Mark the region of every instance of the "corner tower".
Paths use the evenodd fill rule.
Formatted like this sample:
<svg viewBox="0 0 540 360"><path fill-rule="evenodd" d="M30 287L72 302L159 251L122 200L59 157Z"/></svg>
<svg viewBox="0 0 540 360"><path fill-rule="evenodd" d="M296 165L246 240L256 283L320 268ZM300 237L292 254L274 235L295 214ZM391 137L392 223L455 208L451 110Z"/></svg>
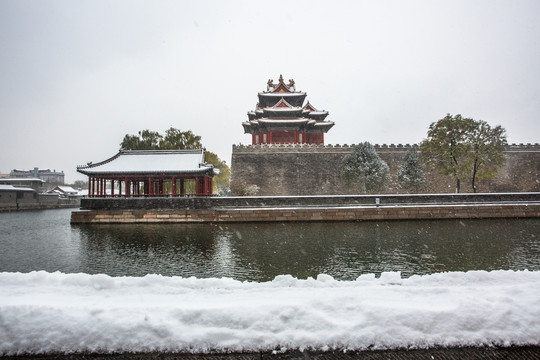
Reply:
<svg viewBox="0 0 540 360"><path fill-rule="evenodd" d="M330 114L326 111L318 110L308 102L303 105L307 94L296 90L294 80L290 80L286 85L281 74L277 83L275 85L272 79L268 80L267 90L257 94L259 100L254 111L248 112L248 121L242 123L245 133L252 134L252 145L267 144L280 144L284 143L297 144L324 144L324 135L335 123L324 119Z"/></svg>

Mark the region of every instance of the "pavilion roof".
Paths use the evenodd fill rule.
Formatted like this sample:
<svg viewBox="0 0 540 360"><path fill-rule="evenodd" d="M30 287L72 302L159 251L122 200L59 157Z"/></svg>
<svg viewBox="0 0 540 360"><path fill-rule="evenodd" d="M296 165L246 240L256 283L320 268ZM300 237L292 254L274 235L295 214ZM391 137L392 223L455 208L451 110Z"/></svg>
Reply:
<svg viewBox="0 0 540 360"><path fill-rule="evenodd" d="M317 129L322 130L326 132L332 127L333 127L335 123L330 121L317 121L312 119L306 118L278 119L259 118L261 119L251 120L242 123L244 128L245 132L250 132L261 127L265 128L288 127L305 127L307 130L312 129Z"/></svg>
<svg viewBox="0 0 540 360"><path fill-rule="evenodd" d="M303 109L300 107L293 106L283 98L281 98L274 106L270 107L265 107L264 110L267 111L300 111Z"/></svg>
<svg viewBox="0 0 540 360"><path fill-rule="evenodd" d="M308 101L304 107L302 108L309 111L319 111Z"/></svg>
<svg viewBox="0 0 540 360"><path fill-rule="evenodd" d="M204 149L198 149L194 150L121 150L111 158L95 164L89 163L86 165L77 167L77 171L84 174L89 175L138 174L208 174L206 173L216 174L217 170L210 164L204 163Z"/></svg>
<svg viewBox="0 0 540 360"><path fill-rule="evenodd" d="M280 76L278 80L278 84L274 84L272 79L269 80L267 85L267 91L273 93L291 93L295 91L294 80L289 80L289 84L285 84L284 80L282 75L280 73Z"/></svg>

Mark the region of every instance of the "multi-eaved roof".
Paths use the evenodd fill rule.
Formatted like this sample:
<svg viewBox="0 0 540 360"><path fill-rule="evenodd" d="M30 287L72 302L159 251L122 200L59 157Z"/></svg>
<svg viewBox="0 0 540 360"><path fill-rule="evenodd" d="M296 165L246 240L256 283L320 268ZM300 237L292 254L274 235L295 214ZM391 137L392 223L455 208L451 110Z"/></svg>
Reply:
<svg viewBox="0 0 540 360"><path fill-rule="evenodd" d="M120 150L117 154L110 158L95 164L89 163L86 165L77 167L77 171L86 175L112 175L116 174L135 175L150 174L148 175L170 174L211 175L217 174L219 171L210 164L204 163L204 149L198 149L194 150Z"/></svg>
<svg viewBox="0 0 540 360"><path fill-rule="evenodd" d="M296 90L294 80L289 80L287 85L280 74L278 83L274 84L273 80L269 80L267 84L267 91L259 92L258 95L259 101L256 106L255 110L248 112L248 120L242 124L245 132L253 134L270 130L274 130L295 128L300 131L309 132L321 132L326 133L335 123L324 119L329 115L328 111L320 110L316 109L309 101L304 105L304 103L307 93Z"/></svg>

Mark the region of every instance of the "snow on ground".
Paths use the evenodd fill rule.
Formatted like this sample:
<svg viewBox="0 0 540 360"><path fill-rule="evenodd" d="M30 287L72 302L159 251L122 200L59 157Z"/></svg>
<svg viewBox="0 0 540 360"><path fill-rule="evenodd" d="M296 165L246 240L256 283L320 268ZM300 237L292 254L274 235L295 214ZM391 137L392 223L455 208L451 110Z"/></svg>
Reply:
<svg viewBox="0 0 540 360"><path fill-rule="evenodd" d="M32 353L117 352L140 352L159 351L176 352L251 351L281 349L377 349L402 347L421 348L436 346L522 345L529 344L540 345L540 272L518 271L483 271L443 273L402 279L399 273L383 273L379 279L372 275L362 275L355 281L338 281L327 275L301 280L288 276L278 276L273 281L261 283L236 281L231 279L201 279L148 275L144 277L112 277L105 275L49 273L41 271L29 273L0 273L0 355Z"/></svg>

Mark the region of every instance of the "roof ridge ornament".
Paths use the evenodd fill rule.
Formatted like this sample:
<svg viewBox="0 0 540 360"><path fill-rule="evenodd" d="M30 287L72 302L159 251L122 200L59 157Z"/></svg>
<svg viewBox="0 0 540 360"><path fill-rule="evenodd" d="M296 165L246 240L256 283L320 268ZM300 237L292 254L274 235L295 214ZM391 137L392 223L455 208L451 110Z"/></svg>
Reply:
<svg viewBox="0 0 540 360"><path fill-rule="evenodd" d="M275 87L274 82L273 84L273 79L269 79L267 83L267 91L271 91L272 88L272 91Z"/></svg>
<svg viewBox="0 0 540 360"><path fill-rule="evenodd" d="M290 90L292 87L293 91L296 91L295 87L295 83L293 79L289 79L289 84L288 86Z"/></svg>

